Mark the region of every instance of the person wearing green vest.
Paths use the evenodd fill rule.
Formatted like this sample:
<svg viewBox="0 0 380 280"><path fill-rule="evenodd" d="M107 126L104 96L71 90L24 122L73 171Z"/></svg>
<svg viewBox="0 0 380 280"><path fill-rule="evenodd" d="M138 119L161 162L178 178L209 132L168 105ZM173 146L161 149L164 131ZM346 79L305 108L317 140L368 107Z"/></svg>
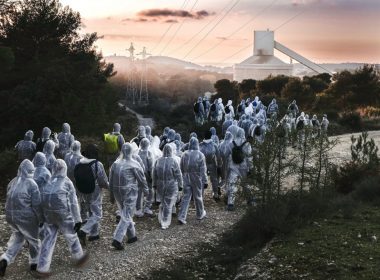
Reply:
<svg viewBox="0 0 380 280"><path fill-rule="evenodd" d="M123 135L120 133L121 129L121 125L118 123L114 123L113 127L113 131L110 133L104 134L104 145L105 151L107 155L108 166L111 166L115 160L116 160L119 155L122 146L125 142Z"/></svg>

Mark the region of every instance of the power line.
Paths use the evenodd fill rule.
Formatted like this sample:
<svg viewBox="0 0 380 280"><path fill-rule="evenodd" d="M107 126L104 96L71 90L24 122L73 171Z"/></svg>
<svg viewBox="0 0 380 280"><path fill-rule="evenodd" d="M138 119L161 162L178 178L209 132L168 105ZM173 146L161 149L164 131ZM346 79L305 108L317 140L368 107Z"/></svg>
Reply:
<svg viewBox="0 0 380 280"><path fill-rule="evenodd" d="M154 51L160 44L166 35L174 24L176 22L172 22L168 27L161 37L158 43L153 47L152 52L153 53ZM182 9L188 4L186 3L190 0L184 0L184 1L181 7L179 8Z"/></svg>
<svg viewBox="0 0 380 280"><path fill-rule="evenodd" d="M192 59L193 61L205 55L220 45L226 40L233 36L234 35L242 29L246 27L247 27L247 25L253 22L258 17L263 14L266 10L272 7L278 0L273 0L269 5L265 7L259 12L254 16L230 34L223 40L219 42L218 42L206 51L196 57Z"/></svg>
<svg viewBox="0 0 380 280"><path fill-rule="evenodd" d="M272 31L275 31L294 20L294 19L304 13L306 11L301 11L301 12L293 16L283 23L281 24ZM253 46L253 43L250 43L250 44L246 46L230 56L225 59L219 62L222 63L228 60L238 54L242 52L248 48ZM259 39L259 41L266 37L269 35L265 35Z"/></svg>
<svg viewBox="0 0 380 280"><path fill-rule="evenodd" d="M237 0L234 4L223 16L206 34L199 40L195 46L194 45L192 49L182 58L185 59L186 59L187 56L206 38L220 23L229 13L241 0Z"/></svg>
<svg viewBox="0 0 380 280"><path fill-rule="evenodd" d="M164 52L169 45L175 37L179 31L180 30L187 19L186 17L181 23L171 38L167 43L163 49L161 50L160 55ZM192 12L198 2L198 0L196 0L191 9L189 12L190 13Z"/></svg>
<svg viewBox="0 0 380 280"><path fill-rule="evenodd" d="M205 30L214 20L218 18L219 17L214 17L216 18L212 18L207 24L202 27L200 31L196 33L189 39L183 44L179 47L171 51L173 53L177 52L178 51L188 44L195 38ZM229 7L231 3L232 3L236 0L231 0L221 11L221 13Z"/></svg>

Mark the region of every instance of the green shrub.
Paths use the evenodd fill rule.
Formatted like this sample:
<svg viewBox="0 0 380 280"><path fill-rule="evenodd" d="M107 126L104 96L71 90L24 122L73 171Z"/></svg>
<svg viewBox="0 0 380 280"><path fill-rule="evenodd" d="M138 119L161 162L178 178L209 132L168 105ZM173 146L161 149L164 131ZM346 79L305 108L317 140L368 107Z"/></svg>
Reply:
<svg viewBox="0 0 380 280"><path fill-rule="evenodd" d="M341 214L345 219L351 219L353 216L355 209L357 206L357 201L353 199L354 198L350 195L346 195L348 196L339 196L335 198L332 202L332 207L336 212Z"/></svg>
<svg viewBox="0 0 380 280"><path fill-rule="evenodd" d="M349 127L355 131L360 131L362 128L362 120L359 113L353 112L349 113L343 114L339 120L339 123L343 126Z"/></svg>
<svg viewBox="0 0 380 280"><path fill-rule="evenodd" d="M7 186L10 180L14 178L17 174L18 164L19 166L17 159L17 155L15 151L10 149L7 149L0 152L0 185L1 183L0 192L0 196L1 196L5 193L6 189Z"/></svg>
<svg viewBox="0 0 380 280"><path fill-rule="evenodd" d="M378 201L380 198L380 176L369 176L371 177L364 178L357 183L355 185L355 191L353 194L354 197L364 202L371 202Z"/></svg>
<svg viewBox="0 0 380 280"><path fill-rule="evenodd" d="M380 117L380 108L376 107L368 106L361 110L361 115L365 117L371 118L376 117Z"/></svg>

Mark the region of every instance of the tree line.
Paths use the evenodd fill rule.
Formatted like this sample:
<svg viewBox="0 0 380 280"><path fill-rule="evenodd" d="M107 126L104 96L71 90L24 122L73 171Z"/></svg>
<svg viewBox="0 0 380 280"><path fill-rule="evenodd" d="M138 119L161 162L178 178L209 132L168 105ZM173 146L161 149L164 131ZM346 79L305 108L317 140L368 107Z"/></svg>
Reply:
<svg viewBox="0 0 380 280"><path fill-rule="evenodd" d="M20 1L6 0L0 0L0 138L0 146L3 148L14 144L16 140L22 138L25 130L32 129L38 137L43 126L50 126L53 130L60 129L63 122L67 122L77 129L76 134L93 135L108 129L107 125L114 119L117 112L117 93L107 80L115 74L112 64L105 63L101 54L96 50L95 43L99 38L96 33L86 34L80 34L82 23L80 14L67 7L62 6L58 0L24 0Z"/></svg>

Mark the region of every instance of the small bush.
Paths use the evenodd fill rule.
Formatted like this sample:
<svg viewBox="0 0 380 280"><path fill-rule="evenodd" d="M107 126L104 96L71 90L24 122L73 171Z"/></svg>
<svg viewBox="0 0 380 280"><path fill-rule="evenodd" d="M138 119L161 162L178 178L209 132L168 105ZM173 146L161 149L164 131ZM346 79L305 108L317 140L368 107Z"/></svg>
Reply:
<svg viewBox="0 0 380 280"><path fill-rule="evenodd" d="M351 219L357 206L357 201L353 199L354 198L350 195L346 195L348 196L339 196L334 200L331 203L334 209L343 216L343 218L347 219Z"/></svg>
<svg viewBox="0 0 380 280"><path fill-rule="evenodd" d="M380 108L369 106L368 106L361 110L360 109L361 116L365 117L372 118L380 117Z"/></svg>
<svg viewBox="0 0 380 280"><path fill-rule="evenodd" d="M343 126L349 127L355 131L360 131L362 128L362 120L359 113L353 112L350 113L342 115L338 122Z"/></svg>
<svg viewBox="0 0 380 280"><path fill-rule="evenodd" d="M355 185L355 192L353 193L354 197L359 199L364 202L371 202L378 201L380 198L380 176L371 176L366 178L365 178L356 184Z"/></svg>
<svg viewBox="0 0 380 280"><path fill-rule="evenodd" d="M18 165L19 165L17 158L17 155L15 151L10 149L7 149L0 152L0 184L1 184L0 191L0 197L6 192L6 188L11 179L13 179L17 174Z"/></svg>
<svg viewBox="0 0 380 280"><path fill-rule="evenodd" d="M349 162L342 166L338 169L333 172L333 176L336 189L338 193L345 194L351 193L355 188L355 185L360 179L369 175L366 166L353 163L354 162Z"/></svg>

